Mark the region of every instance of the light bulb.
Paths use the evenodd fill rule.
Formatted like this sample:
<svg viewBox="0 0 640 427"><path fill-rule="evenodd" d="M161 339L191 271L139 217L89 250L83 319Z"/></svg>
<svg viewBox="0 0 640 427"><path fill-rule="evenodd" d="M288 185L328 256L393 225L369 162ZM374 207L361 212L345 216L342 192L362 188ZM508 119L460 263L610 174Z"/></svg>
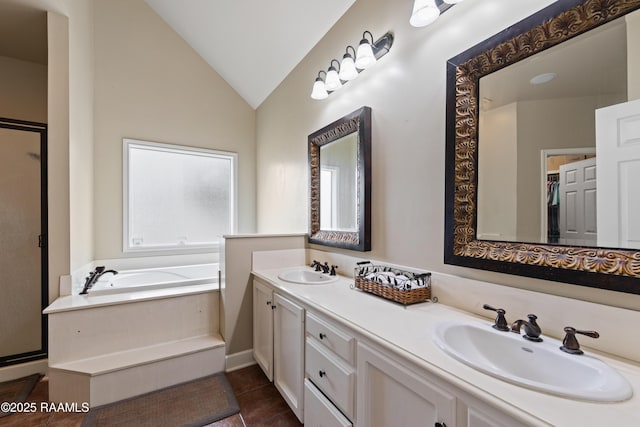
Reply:
<svg viewBox="0 0 640 427"><path fill-rule="evenodd" d="M371 45L366 39L362 39L359 46L357 50L356 56L355 65L358 69L365 69L374 64L376 61Z"/></svg>
<svg viewBox="0 0 640 427"><path fill-rule="evenodd" d="M335 68L331 66L328 71L325 83L325 89L328 91L334 91L343 86L339 78L338 73Z"/></svg>
<svg viewBox="0 0 640 427"><path fill-rule="evenodd" d="M316 100L320 100L325 99L328 97L328 93L326 89L325 90L325 85L323 81L319 76L315 81L313 87L311 95L311 98Z"/></svg>
<svg viewBox="0 0 640 427"><path fill-rule="evenodd" d="M414 6L412 14L410 18L410 24L415 27L423 27L428 25L434 22L438 18L440 14L440 10L435 4L435 0L415 0ZM452 1L460 1L458 0L449 0Z"/></svg>
<svg viewBox="0 0 640 427"><path fill-rule="evenodd" d="M346 53L343 57L340 67L339 78L343 81L349 81L357 77L358 75L354 61L350 54Z"/></svg>

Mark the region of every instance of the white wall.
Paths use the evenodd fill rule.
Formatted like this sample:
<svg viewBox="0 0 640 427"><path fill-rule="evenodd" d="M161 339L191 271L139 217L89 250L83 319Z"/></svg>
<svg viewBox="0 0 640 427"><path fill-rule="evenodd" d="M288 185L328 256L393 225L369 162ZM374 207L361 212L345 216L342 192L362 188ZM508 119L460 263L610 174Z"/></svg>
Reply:
<svg viewBox="0 0 640 427"><path fill-rule="evenodd" d="M412 1L358 0L261 106L257 116L258 194L258 231L268 233L306 231L308 214L307 135L363 105L372 106L372 247L371 258L518 287L638 309L640 305L640 296L445 265L443 259L446 69L446 61L552 2L548 0L488 0L463 2L457 5L432 26L418 29L410 27L408 21L412 6ZM390 52L373 68L324 101L313 101L309 96L317 72L343 53L346 45L358 43L363 30L370 30L377 39L388 30L393 31L396 40ZM408 203L410 208L398 209Z"/></svg>
<svg viewBox="0 0 640 427"><path fill-rule="evenodd" d="M94 205L95 259L121 258L125 256L122 251L122 142L123 137L238 152L239 202L238 232L253 232L255 228L255 111L142 0L96 0L94 6L94 50L95 66L94 106Z"/></svg>

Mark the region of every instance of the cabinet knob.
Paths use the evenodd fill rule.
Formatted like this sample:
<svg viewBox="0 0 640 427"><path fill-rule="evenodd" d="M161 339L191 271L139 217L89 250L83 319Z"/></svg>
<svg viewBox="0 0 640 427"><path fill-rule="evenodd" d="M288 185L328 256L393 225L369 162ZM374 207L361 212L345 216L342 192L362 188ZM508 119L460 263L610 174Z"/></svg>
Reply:
<svg viewBox="0 0 640 427"><path fill-rule="evenodd" d="M272 302L271 301L267 301L266 304L268 306L272 304Z"/></svg>
<svg viewBox="0 0 640 427"><path fill-rule="evenodd" d="M437 422L435 423L435 427L446 427L446 424L445 423Z"/></svg>
<svg viewBox="0 0 640 427"><path fill-rule="evenodd" d="M322 340L327 336L323 333L319 333L319 337L321 341Z"/></svg>
<svg viewBox="0 0 640 427"><path fill-rule="evenodd" d="M319 375L322 379L322 377L326 376L326 372L324 370L320 370L319 373Z"/></svg>

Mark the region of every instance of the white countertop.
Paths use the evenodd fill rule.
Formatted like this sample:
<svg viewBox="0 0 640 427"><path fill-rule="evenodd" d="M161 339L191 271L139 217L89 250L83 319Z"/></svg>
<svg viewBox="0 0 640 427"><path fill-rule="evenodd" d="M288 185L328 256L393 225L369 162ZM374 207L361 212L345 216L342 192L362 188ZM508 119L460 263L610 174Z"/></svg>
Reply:
<svg viewBox="0 0 640 427"><path fill-rule="evenodd" d="M509 415L531 425L578 426L603 425L628 426L640 426L640 364L591 350L583 346L586 353L596 356L614 368L626 378L634 389L634 396L625 402L611 403L593 403L555 396L523 388L482 373L457 361L440 350L431 339L432 328L440 322L453 320L483 322L490 328L492 322L448 306L427 302L406 307L356 289L351 289L353 279L341 277L337 282L321 285L303 285L285 282L277 278L284 268L253 271L254 276L268 282L282 293L298 300L308 306L355 330L389 349L402 355L427 371L442 378L454 386L483 400ZM629 333L636 334L633 325Z"/></svg>

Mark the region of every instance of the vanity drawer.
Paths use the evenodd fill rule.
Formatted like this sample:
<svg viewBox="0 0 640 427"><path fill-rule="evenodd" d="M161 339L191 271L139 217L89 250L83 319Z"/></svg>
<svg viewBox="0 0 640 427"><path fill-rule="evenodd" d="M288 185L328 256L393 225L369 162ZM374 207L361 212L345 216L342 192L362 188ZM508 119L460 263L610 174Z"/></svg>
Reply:
<svg viewBox="0 0 640 427"><path fill-rule="evenodd" d="M314 427L318 426L325 427L352 427L352 423L321 393L308 379L305 379L304 406L304 425Z"/></svg>
<svg viewBox="0 0 640 427"><path fill-rule="evenodd" d="M319 341L324 346L334 352L352 365L355 363L355 348L356 342L355 338L344 332L337 327L326 321L311 313L307 312L306 317L306 331L308 335L313 337Z"/></svg>
<svg viewBox="0 0 640 427"><path fill-rule="evenodd" d="M343 362L332 353L324 348L315 338L307 337L306 341L305 362L305 368L308 378L322 391L328 396L333 402L348 418L352 419L354 414L355 386L355 370L350 366Z"/></svg>

